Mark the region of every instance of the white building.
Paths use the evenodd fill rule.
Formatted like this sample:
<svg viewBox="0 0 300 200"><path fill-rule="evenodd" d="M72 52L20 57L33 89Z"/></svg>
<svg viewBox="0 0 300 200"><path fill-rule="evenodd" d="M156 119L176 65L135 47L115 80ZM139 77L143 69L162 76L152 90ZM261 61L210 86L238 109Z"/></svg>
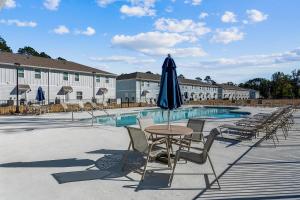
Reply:
<svg viewBox="0 0 300 200"><path fill-rule="evenodd" d="M147 101L149 103L155 103L158 97L160 86L160 75L156 74L149 73L135 72L136 73L124 74L117 77L117 85L116 83L117 91L117 98L121 98L123 101L138 102L143 102ZM183 99L187 101L193 100L197 100L218 99L218 86L204 83L200 81L190 79L186 79L178 78Z"/></svg>
<svg viewBox="0 0 300 200"><path fill-rule="evenodd" d="M218 94L220 99L238 100L250 99L250 91L247 89L242 88L234 85L223 84L219 84L219 92Z"/></svg>
<svg viewBox="0 0 300 200"><path fill-rule="evenodd" d="M26 102L35 102L38 87L42 87L45 97L45 103L50 103L55 102L55 99L68 102L90 101L94 98L99 102L101 102L103 98L102 90L108 89L104 99L116 99L116 75L94 68L68 61L51 59L31 56L0 52L0 103L3 103L9 99L16 100L17 88L17 78L18 76L19 88L19 100Z"/></svg>

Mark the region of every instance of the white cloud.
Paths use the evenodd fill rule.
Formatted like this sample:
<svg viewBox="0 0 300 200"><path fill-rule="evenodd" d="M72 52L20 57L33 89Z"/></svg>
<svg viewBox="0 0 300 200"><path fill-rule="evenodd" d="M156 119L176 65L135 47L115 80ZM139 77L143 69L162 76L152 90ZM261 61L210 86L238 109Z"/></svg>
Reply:
<svg viewBox="0 0 300 200"><path fill-rule="evenodd" d="M243 56L232 58L222 58L211 60L195 62L177 62L178 66L182 67L187 74L194 76L196 70L203 74L212 75L217 79L217 81L223 82L234 81L236 82L248 80L252 78L269 76L277 71L282 71L289 72L295 68L293 64L298 64L300 61L300 48L296 48L296 49L289 51L281 53L277 53L261 55L251 55Z"/></svg>
<svg viewBox="0 0 300 200"><path fill-rule="evenodd" d="M155 16L156 14L156 10L154 9L156 1L157 0L128 0L132 3L131 4L130 6L126 5L124 5L120 8L120 12L125 15L130 16L135 16L139 17L148 16Z"/></svg>
<svg viewBox="0 0 300 200"><path fill-rule="evenodd" d="M258 10L254 9L250 10L247 10L246 12L248 16L248 21L249 19L250 23L256 23L261 22L267 20L268 16L269 15L265 14Z"/></svg>
<svg viewBox="0 0 300 200"><path fill-rule="evenodd" d="M15 19L8 19L10 20L1 19L0 22L2 24L10 25L14 25L20 27L36 27L37 25L37 23L33 21L22 21Z"/></svg>
<svg viewBox="0 0 300 200"><path fill-rule="evenodd" d="M244 38L244 33L239 30L238 28L234 27L226 29L225 30L221 29L217 29L215 34L213 36L211 40L212 42L219 43L228 44L235 41L243 40Z"/></svg>
<svg viewBox="0 0 300 200"><path fill-rule="evenodd" d="M0 0L0 10L3 8L11 9L16 7L16 1L14 0Z"/></svg>
<svg viewBox="0 0 300 200"><path fill-rule="evenodd" d="M202 0L185 0L184 3L194 5L192 6L197 6L201 4L202 2Z"/></svg>
<svg viewBox="0 0 300 200"><path fill-rule="evenodd" d="M199 16L199 19L204 19L209 16L209 14L205 12L201 12Z"/></svg>
<svg viewBox="0 0 300 200"><path fill-rule="evenodd" d="M91 36L95 34L96 32L97 31L93 28L89 26L86 30L79 30L75 31L75 34L82 35Z"/></svg>
<svg viewBox="0 0 300 200"><path fill-rule="evenodd" d="M222 15L221 20L222 22L227 23L233 23L237 22L236 16L233 12L227 11Z"/></svg>
<svg viewBox="0 0 300 200"><path fill-rule="evenodd" d="M46 9L51 10L53 11L58 9L60 2L60 0L45 0L43 4Z"/></svg>
<svg viewBox="0 0 300 200"><path fill-rule="evenodd" d="M153 59L148 59L140 58L129 56L111 56L107 57L91 57L90 60L99 62L110 63L119 63L136 64L148 64L153 63L156 61Z"/></svg>
<svg viewBox="0 0 300 200"><path fill-rule="evenodd" d="M63 25L61 25L59 26L53 30L55 32L53 33L60 34L61 35L70 33L70 30L65 26Z"/></svg>
<svg viewBox="0 0 300 200"><path fill-rule="evenodd" d="M171 6L169 6L165 8L165 11L169 13L172 13L173 11L173 7Z"/></svg>
<svg viewBox="0 0 300 200"><path fill-rule="evenodd" d="M185 42L190 40L189 36L185 36L175 33L171 33L151 32L148 32L144 33L140 33L136 35L131 36L125 35L117 35L113 37L112 42L113 45L118 46L129 49L141 49L139 50L145 49L163 47L172 47L180 43Z"/></svg>
<svg viewBox="0 0 300 200"><path fill-rule="evenodd" d="M252 55L242 56L235 58L222 58L214 60L200 62L198 65L199 67L199 64L204 67L210 68L214 68L216 69L229 67L232 68L248 67L255 66L267 66L279 64L285 64L295 62L300 62L300 48L296 48L296 49L282 53L277 53L262 55Z"/></svg>
<svg viewBox="0 0 300 200"><path fill-rule="evenodd" d="M105 7L110 4L114 3L116 0L97 0L97 4L101 7Z"/></svg>
<svg viewBox="0 0 300 200"><path fill-rule="evenodd" d="M143 7L137 6L131 6L123 5L120 9L120 11L121 13L126 15L129 16L135 16L139 17L146 16L154 16L155 14L155 10L154 10L150 8Z"/></svg>
<svg viewBox="0 0 300 200"><path fill-rule="evenodd" d="M187 36L176 33L158 32L147 32L145 33L140 33L136 35L131 36L123 35L117 35L112 38L112 42L113 46L119 47L139 52L147 55L154 56L159 56L166 55L169 53L178 55L183 57L187 56L190 57L199 56L203 56L207 54L199 47L183 48L176 48L175 45L185 42L191 42L191 37Z"/></svg>
<svg viewBox="0 0 300 200"><path fill-rule="evenodd" d="M199 22L197 23L190 19L185 19L181 20L173 19L160 18L154 23L155 29L161 31L165 31L177 33L183 33L183 35L190 36L191 40L197 40L197 38L206 34L210 32L211 31L207 26L206 28L205 23Z"/></svg>

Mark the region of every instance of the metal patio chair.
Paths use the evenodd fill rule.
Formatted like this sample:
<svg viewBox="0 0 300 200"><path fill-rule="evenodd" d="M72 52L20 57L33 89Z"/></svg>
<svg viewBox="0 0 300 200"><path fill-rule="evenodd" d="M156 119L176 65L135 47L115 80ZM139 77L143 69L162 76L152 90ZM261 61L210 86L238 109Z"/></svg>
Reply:
<svg viewBox="0 0 300 200"><path fill-rule="evenodd" d="M213 172L213 174L215 177L218 184L219 188L221 188L219 182L218 178L214 169L214 167L209 154L211 148L216 137L220 134L218 130L219 129L213 128L207 138L206 143L205 141L204 146L200 153L193 152L179 149L176 153L173 169L172 173L170 177L169 185L171 186L173 179L176 166L177 163L179 159L183 159L200 165L205 164L207 160L208 160Z"/></svg>
<svg viewBox="0 0 300 200"><path fill-rule="evenodd" d="M124 154L123 161L122 172L125 168L127 163L128 154L132 146L133 151L140 153L144 156L146 157L146 162L143 169L142 174L141 181L143 181L146 174L147 170L148 161L153 158L155 158L157 154L159 154L161 150L159 151L153 151L153 147L158 143L161 143L166 138L163 138L154 142L153 141L150 145L149 141L146 136L145 132L138 128L130 127L126 127L130 138L130 142L129 144L128 151Z"/></svg>

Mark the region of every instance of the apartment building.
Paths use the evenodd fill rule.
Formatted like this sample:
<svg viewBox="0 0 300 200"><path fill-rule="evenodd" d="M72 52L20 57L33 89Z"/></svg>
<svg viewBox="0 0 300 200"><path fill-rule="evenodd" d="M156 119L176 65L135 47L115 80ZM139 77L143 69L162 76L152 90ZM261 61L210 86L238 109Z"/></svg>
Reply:
<svg viewBox="0 0 300 200"><path fill-rule="evenodd" d="M17 81L18 83L20 101L25 103L34 102L36 98L38 88L42 86L45 98L45 103L53 103L57 100L68 102L89 101L93 100L99 102L103 100L104 94L106 99L110 98L115 99L116 97L116 75L114 74L84 65L69 61L44 58L10 53L0 52L0 98L1 102L5 102L7 100L16 100L17 92Z"/></svg>

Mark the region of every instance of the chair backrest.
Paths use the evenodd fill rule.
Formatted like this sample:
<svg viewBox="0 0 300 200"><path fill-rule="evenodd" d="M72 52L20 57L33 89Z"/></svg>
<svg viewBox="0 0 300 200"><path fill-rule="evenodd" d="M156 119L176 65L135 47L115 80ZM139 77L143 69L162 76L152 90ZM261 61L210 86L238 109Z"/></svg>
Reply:
<svg viewBox="0 0 300 200"><path fill-rule="evenodd" d="M201 140L203 129L205 124L205 120L201 119L193 118L195 119L189 119L187 125L187 127L191 128L193 130L192 139L193 140Z"/></svg>
<svg viewBox="0 0 300 200"><path fill-rule="evenodd" d="M141 129L132 127L126 127L128 131L128 132L131 142L133 150L143 153L147 153L148 151L148 141L145 134Z"/></svg>
<svg viewBox="0 0 300 200"><path fill-rule="evenodd" d="M208 154L208 153L210 150L215 139L220 133L217 128L215 128L211 130L209 135L208 136L206 141L204 145L203 157L204 161L206 161Z"/></svg>
<svg viewBox="0 0 300 200"><path fill-rule="evenodd" d="M146 127L148 127L154 125L152 118L137 118L139 125L140 129L144 131Z"/></svg>

